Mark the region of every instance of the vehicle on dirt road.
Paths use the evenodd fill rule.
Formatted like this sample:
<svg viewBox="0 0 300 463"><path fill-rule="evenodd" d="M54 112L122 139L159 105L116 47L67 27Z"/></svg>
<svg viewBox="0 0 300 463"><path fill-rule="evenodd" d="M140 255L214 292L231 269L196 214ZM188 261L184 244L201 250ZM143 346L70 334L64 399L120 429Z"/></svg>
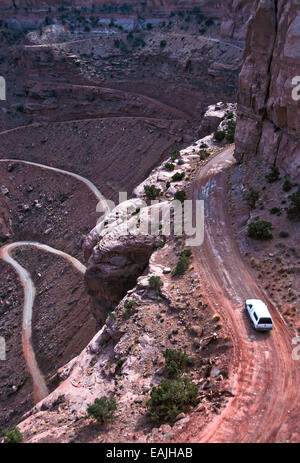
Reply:
<svg viewBox="0 0 300 463"><path fill-rule="evenodd" d="M246 301L245 306L253 325L256 330L261 331L267 331L273 329L273 321L270 313L266 304L262 301L258 299L250 299Z"/></svg>

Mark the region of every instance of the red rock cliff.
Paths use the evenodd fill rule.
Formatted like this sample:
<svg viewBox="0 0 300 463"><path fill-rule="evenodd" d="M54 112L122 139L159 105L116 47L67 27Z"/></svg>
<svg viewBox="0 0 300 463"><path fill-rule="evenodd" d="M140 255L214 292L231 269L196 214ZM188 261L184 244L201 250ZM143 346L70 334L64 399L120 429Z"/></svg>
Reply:
<svg viewBox="0 0 300 463"><path fill-rule="evenodd" d="M253 155L257 155L269 162L275 164L285 173L294 179L299 178L300 174L300 100L295 99L296 91L295 77L300 75L300 0L265 0L255 2L253 16L249 19L243 66L239 81L238 110L239 118L236 137L236 158L240 161L244 160Z"/></svg>

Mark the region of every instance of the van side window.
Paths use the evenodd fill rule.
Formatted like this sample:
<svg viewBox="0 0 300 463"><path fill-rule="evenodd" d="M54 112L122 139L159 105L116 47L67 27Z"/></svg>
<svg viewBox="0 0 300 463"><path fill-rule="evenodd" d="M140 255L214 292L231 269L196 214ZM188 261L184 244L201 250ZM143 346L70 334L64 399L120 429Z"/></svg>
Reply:
<svg viewBox="0 0 300 463"><path fill-rule="evenodd" d="M258 318L255 312L253 312L253 313L254 316L257 322Z"/></svg>

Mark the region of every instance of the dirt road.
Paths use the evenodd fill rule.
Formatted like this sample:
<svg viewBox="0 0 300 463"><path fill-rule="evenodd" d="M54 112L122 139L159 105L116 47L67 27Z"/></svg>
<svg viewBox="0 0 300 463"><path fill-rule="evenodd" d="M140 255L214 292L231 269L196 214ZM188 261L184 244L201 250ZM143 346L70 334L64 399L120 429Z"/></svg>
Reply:
<svg viewBox="0 0 300 463"><path fill-rule="evenodd" d="M43 376L39 368L34 351L32 343L32 312L36 293L34 284L29 274L10 254L15 248L26 246L33 246L39 249L62 257L69 261L74 267L82 273L86 270L85 266L76 259L69 255L61 251L55 249L49 246L34 242L26 241L22 242L17 242L0 247L0 258L2 259L14 267L22 284L24 291L23 324L22 322L22 341L25 360L33 382L34 390L34 399L36 403L45 398L48 394L48 390Z"/></svg>
<svg viewBox="0 0 300 463"><path fill-rule="evenodd" d="M193 188L193 198L205 200L205 242L200 248L194 248L195 266L200 274L201 280L212 309L220 314L224 325L232 335L233 345L232 371L230 373L233 397L224 410L202 429L197 424L197 418L192 418L187 428L175 440L181 442L283 442L289 439L293 432L293 418L296 424L299 418L299 405L300 365L292 359L292 341L293 336L279 312L255 281L250 270L243 261L234 238L230 218L227 212L226 195L226 170L235 162L233 156L234 146L224 150L210 161L202 170ZM260 298L267 303L272 314L275 326L274 330L269 333L254 332L244 308L246 298Z"/></svg>

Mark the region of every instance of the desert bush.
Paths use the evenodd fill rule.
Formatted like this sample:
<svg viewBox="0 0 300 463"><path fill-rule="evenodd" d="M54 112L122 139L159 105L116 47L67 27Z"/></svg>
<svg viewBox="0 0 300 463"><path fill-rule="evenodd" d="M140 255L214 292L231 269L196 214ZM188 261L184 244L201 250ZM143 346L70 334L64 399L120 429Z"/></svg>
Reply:
<svg viewBox="0 0 300 463"><path fill-rule="evenodd" d="M132 309L136 308L137 304L134 300L129 300L131 301L127 301L124 303L124 307L127 309Z"/></svg>
<svg viewBox="0 0 300 463"><path fill-rule="evenodd" d="M7 443L21 443L23 440L23 436L18 427L14 427L10 430L3 430L1 434L4 439L4 442Z"/></svg>
<svg viewBox="0 0 300 463"><path fill-rule="evenodd" d="M155 292L160 293L161 288L163 287L163 283L160 277L158 276L151 276L149 279L149 284L150 288L154 290Z"/></svg>
<svg viewBox="0 0 300 463"><path fill-rule="evenodd" d="M94 403L88 406L87 412L89 416L91 416L96 419L100 423L113 422L115 418L114 413L117 408L116 401L112 398L110 401L105 395L99 399L95 399Z"/></svg>
<svg viewBox="0 0 300 463"><path fill-rule="evenodd" d="M290 201L290 206L287 210L287 215L290 220L300 221L300 188L299 186L297 192L292 195L289 197Z"/></svg>
<svg viewBox="0 0 300 463"><path fill-rule="evenodd" d="M269 183L273 183L279 180L280 178L280 172L278 168L274 166L271 166L270 171L265 177L266 179Z"/></svg>
<svg viewBox="0 0 300 463"><path fill-rule="evenodd" d="M146 403L149 408L149 419L155 424L160 424L164 422L173 422L177 415L188 410L192 406L196 406L198 402L198 393L196 385L187 377L182 377L174 381L167 379L163 379L158 387L153 387L150 395L151 399Z"/></svg>
<svg viewBox="0 0 300 463"><path fill-rule="evenodd" d="M230 143L233 143L235 138L236 123L237 122L232 119L229 119L227 125L225 135L226 140Z"/></svg>
<svg viewBox="0 0 300 463"><path fill-rule="evenodd" d="M174 198L174 199L178 200L182 202L185 200L186 196L186 192L183 190L179 190L175 193Z"/></svg>
<svg viewBox="0 0 300 463"><path fill-rule="evenodd" d="M178 150L174 150L171 155L171 159L174 163L175 160L180 158L181 156L180 151Z"/></svg>
<svg viewBox="0 0 300 463"><path fill-rule="evenodd" d="M189 267L191 254L192 254L190 250L186 250L182 251L179 257L179 261L178 262L171 273L175 276L184 274L185 272L188 268Z"/></svg>
<svg viewBox="0 0 300 463"><path fill-rule="evenodd" d="M222 131L215 131L214 133L214 137L216 141L220 142L224 140L225 136L225 132L221 130Z"/></svg>
<svg viewBox="0 0 300 463"><path fill-rule="evenodd" d="M286 179L283 185L283 191L288 192L292 189L295 185L287 179Z"/></svg>
<svg viewBox="0 0 300 463"><path fill-rule="evenodd" d="M156 188L156 186L154 185L145 185L144 188L144 192L146 196L149 200L154 200L160 195L161 191L160 189Z"/></svg>
<svg viewBox="0 0 300 463"><path fill-rule="evenodd" d="M269 212L273 215L278 214L281 212L280 208L276 207L272 207L274 208L271 208Z"/></svg>
<svg viewBox="0 0 300 463"><path fill-rule="evenodd" d="M175 167L176 166L172 163L167 162L164 166L167 171L173 171Z"/></svg>
<svg viewBox="0 0 300 463"><path fill-rule="evenodd" d="M166 349L163 355L165 359L168 377L172 378L176 378L182 375L185 370L187 367L189 362L189 358L187 354L186 353L179 350L173 349Z"/></svg>
<svg viewBox="0 0 300 463"><path fill-rule="evenodd" d="M172 177L172 181L180 181L185 177L185 173L183 172L176 172Z"/></svg>
<svg viewBox="0 0 300 463"><path fill-rule="evenodd" d="M161 40L160 45L161 48L165 48L167 44L166 40Z"/></svg>
<svg viewBox="0 0 300 463"><path fill-rule="evenodd" d="M208 158L210 155L209 151L205 150L206 149L201 149L199 153L200 157L200 160L204 160Z"/></svg>
<svg viewBox="0 0 300 463"><path fill-rule="evenodd" d="M254 209L258 200L260 196L260 192L252 188L250 188L249 191L248 196L247 194L246 199L249 205L252 209Z"/></svg>
<svg viewBox="0 0 300 463"><path fill-rule="evenodd" d="M263 221L257 221L249 224L248 229L248 236L251 238L262 240L268 240L273 238L273 236L270 232L269 230L272 229L272 224L271 222Z"/></svg>

